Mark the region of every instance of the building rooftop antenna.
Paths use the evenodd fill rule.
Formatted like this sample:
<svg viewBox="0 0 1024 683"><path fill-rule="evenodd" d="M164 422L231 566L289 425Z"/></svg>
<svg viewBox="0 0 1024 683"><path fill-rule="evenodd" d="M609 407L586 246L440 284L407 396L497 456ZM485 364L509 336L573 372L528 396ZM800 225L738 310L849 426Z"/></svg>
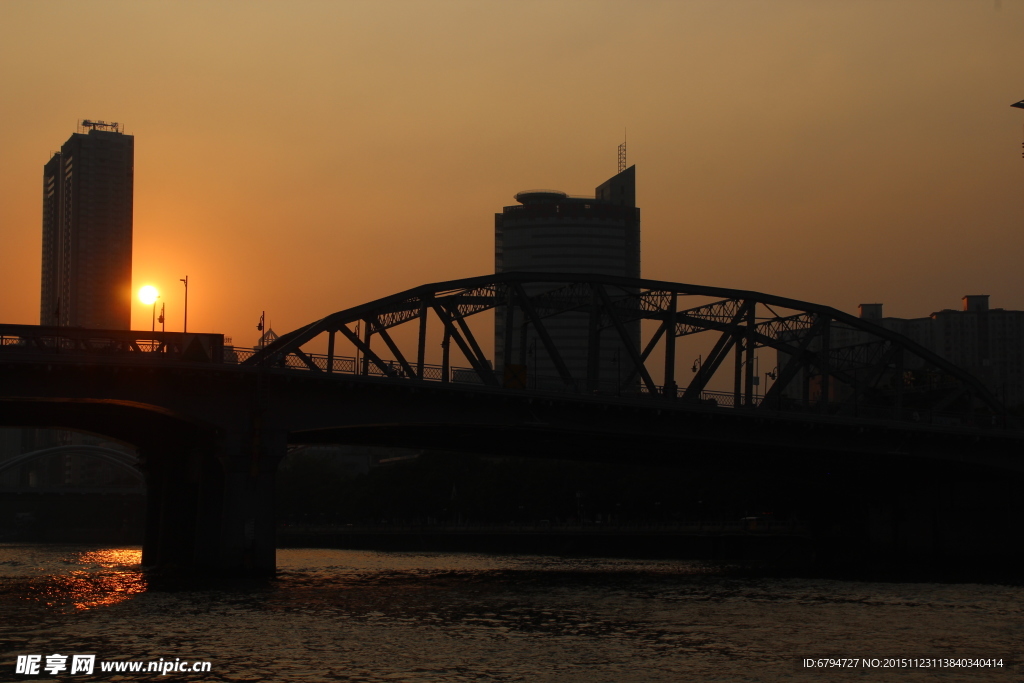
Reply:
<svg viewBox="0 0 1024 683"><path fill-rule="evenodd" d="M627 165L627 155L626 132L624 128L624 141L618 147L618 172L620 173L626 169Z"/></svg>
<svg viewBox="0 0 1024 683"><path fill-rule="evenodd" d="M1009 106L1016 108L1024 109L1024 100L1015 103ZM1022 157L1024 157L1024 152L1022 152ZM1022 147L1024 147L1024 143L1022 143Z"/></svg>
<svg viewBox="0 0 1024 683"><path fill-rule="evenodd" d="M82 133L86 132L86 129L104 129L116 133L120 132L119 123L115 122L107 122L99 120L80 120L78 127L79 128L78 132Z"/></svg>

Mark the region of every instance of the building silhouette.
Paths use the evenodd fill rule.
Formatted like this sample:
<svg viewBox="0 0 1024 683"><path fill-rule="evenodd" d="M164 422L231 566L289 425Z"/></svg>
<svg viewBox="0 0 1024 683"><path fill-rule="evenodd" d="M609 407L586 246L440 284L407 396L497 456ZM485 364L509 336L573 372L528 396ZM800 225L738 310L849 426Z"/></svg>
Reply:
<svg viewBox="0 0 1024 683"><path fill-rule="evenodd" d="M555 190L529 190L514 195L519 205L507 206L495 216L495 272L551 272L601 274L636 278L640 276L640 211L635 205L635 166L630 166L597 187L594 196L571 196ZM512 320L512 330L506 330L506 315L502 306L495 315L495 356L498 369L508 364L525 368L531 385L542 389L546 383L561 384L557 370L533 331L519 319ZM589 315L585 311L561 314L544 322L574 379L580 382L588 375L588 349ZM602 334L598 367L600 386L611 385L627 372L629 356L616 334ZM639 345L640 333L639 320L626 324L635 345ZM544 289L546 285L532 285L527 293L533 295Z"/></svg>
<svg viewBox="0 0 1024 683"><path fill-rule="evenodd" d="M134 137L121 133L117 124L83 120L76 131L44 166L41 300L40 324L101 329L130 329L131 309Z"/></svg>
<svg viewBox="0 0 1024 683"><path fill-rule="evenodd" d="M860 304L859 317L907 337L977 377L998 398L1011 408L1024 407L1024 311L989 308L989 295L967 295L962 297L961 310L944 309L919 318L884 317L882 303ZM832 331L831 345L835 348L852 346L871 341L863 331L839 328ZM791 398L798 398L802 374L782 393ZM838 400L838 383L833 383L831 400ZM780 352L778 360L781 368L789 357ZM907 364L904 369L911 371L921 369L913 364ZM816 390L811 387L812 398L816 398Z"/></svg>
<svg viewBox="0 0 1024 683"><path fill-rule="evenodd" d="M42 254L40 324L98 329L131 329L134 137L120 132L119 124L85 120L44 166L43 187ZM17 445L8 437L6 451L28 452L67 445L95 445L103 442L97 437L65 430L18 429ZM73 454L57 454L48 459L50 474L38 481L51 481L58 470L64 485L84 485L89 479Z"/></svg>
<svg viewBox="0 0 1024 683"><path fill-rule="evenodd" d="M978 377L994 395L1012 407L1024 404L1024 311L989 308L989 295L967 295L962 298L962 310L944 309L922 318L910 319L883 317L881 304L861 304L861 316L886 328L904 335Z"/></svg>

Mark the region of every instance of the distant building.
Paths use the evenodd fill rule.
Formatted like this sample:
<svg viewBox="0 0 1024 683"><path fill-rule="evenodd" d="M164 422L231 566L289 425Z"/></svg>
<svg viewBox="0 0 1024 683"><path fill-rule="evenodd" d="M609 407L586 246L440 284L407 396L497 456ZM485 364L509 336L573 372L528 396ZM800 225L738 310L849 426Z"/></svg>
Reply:
<svg viewBox="0 0 1024 683"><path fill-rule="evenodd" d="M44 167L41 304L40 324L103 329L131 329L134 137L119 132L118 124L85 121Z"/></svg>
<svg viewBox="0 0 1024 683"><path fill-rule="evenodd" d="M134 137L120 132L118 124L83 120L78 129L44 165L43 196L40 324L99 329L129 330L131 325L133 209ZM72 444L93 445L103 443L96 437L64 430L18 429L17 446L10 436L3 446L4 453L28 452ZM86 485L89 480L74 454L55 454L48 459L49 467L67 484Z"/></svg>
<svg viewBox="0 0 1024 683"><path fill-rule="evenodd" d="M635 205L635 166L630 166L597 187L593 197L570 196L555 190L533 190L518 193L515 197L519 205L507 206L495 216L495 272L548 272L602 274L636 278L640 276L640 211ZM559 383L559 375L533 330L527 327L524 346L519 330L523 321L515 319L510 339L510 354L505 353L506 321L503 309L498 310L495 323L495 355L497 368L501 369L507 356L512 364L525 366L533 382ZM545 323L574 380L580 381L588 375L588 314L580 312L561 315ZM614 382L629 364L627 352L615 334L604 334L602 340L599 372L602 384ZM636 321L627 324L635 345L639 345L640 323Z"/></svg>
<svg viewBox="0 0 1024 683"><path fill-rule="evenodd" d="M257 343L257 348L262 348L269 345L278 339L278 335L268 326L266 331L260 338Z"/></svg>
<svg viewBox="0 0 1024 683"><path fill-rule="evenodd" d="M882 317L880 303L878 307L878 318L872 321L886 328L904 335L978 377L995 396L1010 406L1024 405L1024 311L989 309L989 295L968 295L963 297L961 310L942 309L925 318L907 319ZM860 317L865 317L863 305Z"/></svg>
<svg viewBox="0 0 1024 683"><path fill-rule="evenodd" d="M989 295L968 295L963 297L961 310L944 309L922 318L908 319L883 316L883 304L860 304L860 317L906 337L974 375L999 399L1010 407L1024 405L1024 311L989 309ZM833 331L831 342L834 347L849 346L867 341L867 334L858 330L838 328ZM795 380L784 394L794 396L801 382ZM785 359L780 355L780 368Z"/></svg>

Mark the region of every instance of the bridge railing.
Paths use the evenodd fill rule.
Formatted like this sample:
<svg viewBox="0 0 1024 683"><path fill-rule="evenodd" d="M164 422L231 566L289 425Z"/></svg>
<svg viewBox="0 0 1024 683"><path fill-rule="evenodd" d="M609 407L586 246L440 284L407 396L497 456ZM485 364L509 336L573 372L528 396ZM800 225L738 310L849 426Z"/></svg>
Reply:
<svg viewBox="0 0 1024 683"><path fill-rule="evenodd" d="M411 519L395 519L377 523L345 523L318 521L287 521L279 524L279 531L288 534L332 535L390 534L494 534L498 535L543 534L659 536L668 535L802 535L808 533L807 525L795 519L779 519L764 517L751 517L739 519L695 519L658 522L648 521L625 521L599 522L589 519L582 523L578 520L557 522L546 520L511 522L474 522L430 521Z"/></svg>
<svg viewBox="0 0 1024 683"><path fill-rule="evenodd" d="M103 330L68 327L0 324L0 353L65 354L99 354L105 356L120 356L143 360L181 360L193 362L223 362L224 336L220 334L125 330Z"/></svg>
<svg viewBox="0 0 1024 683"><path fill-rule="evenodd" d="M0 354L86 354L154 361L180 360L235 364L245 362L261 349L225 346L222 335L106 330L18 325L0 325ZM485 381L474 368L423 364L421 377L419 365L413 364L412 375L396 360L382 360L382 367L364 357L338 356L286 353L270 359L269 367L299 372L319 371L348 376L385 377L478 386L486 384L505 386L505 378L501 371L491 370L493 379ZM855 406L843 413L856 418L891 420L926 425L980 429L1024 429L1024 421L1016 416L937 411L919 407ZM591 382L586 392L577 384L569 385L559 377L528 374L516 388L548 393L587 394L645 400L666 400L665 387L655 385L651 388L636 380L624 385L617 378ZM723 408L751 408L761 404L764 398L755 394L749 404L745 396L727 392L705 390L700 393L700 401L705 405ZM803 405L780 397L777 409L792 413L829 413L819 405ZM677 387L674 398L681 398L684 390Z"/></svg>
<svg viewBox="0 0 1024 683"><path fill-rule="evenodd" d="M348 356L334 356L331 373L335 374L377 377L390 377L398 379L421 379L409 375L397 360L384 360L384 369L367 359ZM455 366L449 367L446 378L444 366L436 364L424 364L422 380L481 386L486 384L474 368ZM599 381L589 393L632 398L664 399L665 395L663 386L656 385L654 393L638 381L624 387L617 379ZM556 393L579 393L577 386L566 384L560 377L529 375L523 389ZM288 354L272 360L268 367L309 372L311 369L305 360L294 354ZM715 391L702 391L701 400L710 406L727 407L736 407L736 399L734 393ZM225 347L225 363L241 363L255 355L260 348ZM319 371L326 371L329 360L325 354L304 354ZM504 380L501 372L492 370L495 381L500 387ZM756 396L755 405L760 403L762 397ZM682 389L677 389L677 398L682 396ZM418 366L413 365L413 370L418 370Z"/></svg>
<svg viewBox="0 0 1024 683"><path fill-rule="evenodd" d="M900 421L924 425L962 427L978 429L1024 429L1019 418L968 414L909 408L897 409L864 408L854 409L853 417ZM383 360L386 371L364 357L334 356L332 372L339 375L420 379L407 373L398 361ZM653 393L639 380L623 387L616 378L599 382L587 393L633 399L663 400L667 397L663 386L655 385ZM454 366L448 368L446 378L444 366L424 363L422 381L482 386L486 383L473 368ZM760 405L765 397L755 394L752 403L747 403L744 396L737 397L734 392L705 390L700 393L700 402L708 407L749 409ZM581 394L578 386L568 385L559 377L528 375L522 389L552 393ZM271 367L282 369L307 372L311 370L307 362L294 353L272 360ZM260 349L226 347L224 356L227 363L239 363L253 356ZM327 371L328 356L319 354L304 354L317 369ZM820 406L787 405L782 407L788 412L821 413ZM501 372L492 370L496 385L502 386L504 379ZM676 399L682 398L684 388L676 388ZM411 368L415 371L419 368L414 364Z"/></svg>

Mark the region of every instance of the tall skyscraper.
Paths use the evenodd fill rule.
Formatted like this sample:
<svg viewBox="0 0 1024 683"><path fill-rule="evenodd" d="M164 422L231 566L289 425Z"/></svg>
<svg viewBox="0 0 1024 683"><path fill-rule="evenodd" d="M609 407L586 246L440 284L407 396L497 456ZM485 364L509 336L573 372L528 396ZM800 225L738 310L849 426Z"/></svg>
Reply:
<svg viewBox="0 0 1024 683"><path fill-rule="evenodd" d="M85 120L44 167L41 304L40 324L101 329L130 329L132 260L134 137L121 133L117 123Z"/></svg>
<svg viewBox="0 0 1024 683"><path fill-rule="evenodd" d="M555 190L533 190L518 193L515 197L520 205L507 206L495 216L495 271L583 273L640 277L640 213L635 200L635 166L630 166L597 187L593 197L570 196ZM547 328L574 378L580 380L587 376L589 315L584 312L562 314L546 322ZM525 348L518 333L510 334L513 364L523 364L540 389L548 378L558 383L558 372L527 328ZM599 365L602 387L618 379L629 365L629 356L618 339L609 337L602 347ZM500 310L496 315L496 361L500 369L504 357L506 315ZM635 344L639 345L640 331L639 320L626 324ZM535 286L527 290L532 294L544 288Z"/></svg>

